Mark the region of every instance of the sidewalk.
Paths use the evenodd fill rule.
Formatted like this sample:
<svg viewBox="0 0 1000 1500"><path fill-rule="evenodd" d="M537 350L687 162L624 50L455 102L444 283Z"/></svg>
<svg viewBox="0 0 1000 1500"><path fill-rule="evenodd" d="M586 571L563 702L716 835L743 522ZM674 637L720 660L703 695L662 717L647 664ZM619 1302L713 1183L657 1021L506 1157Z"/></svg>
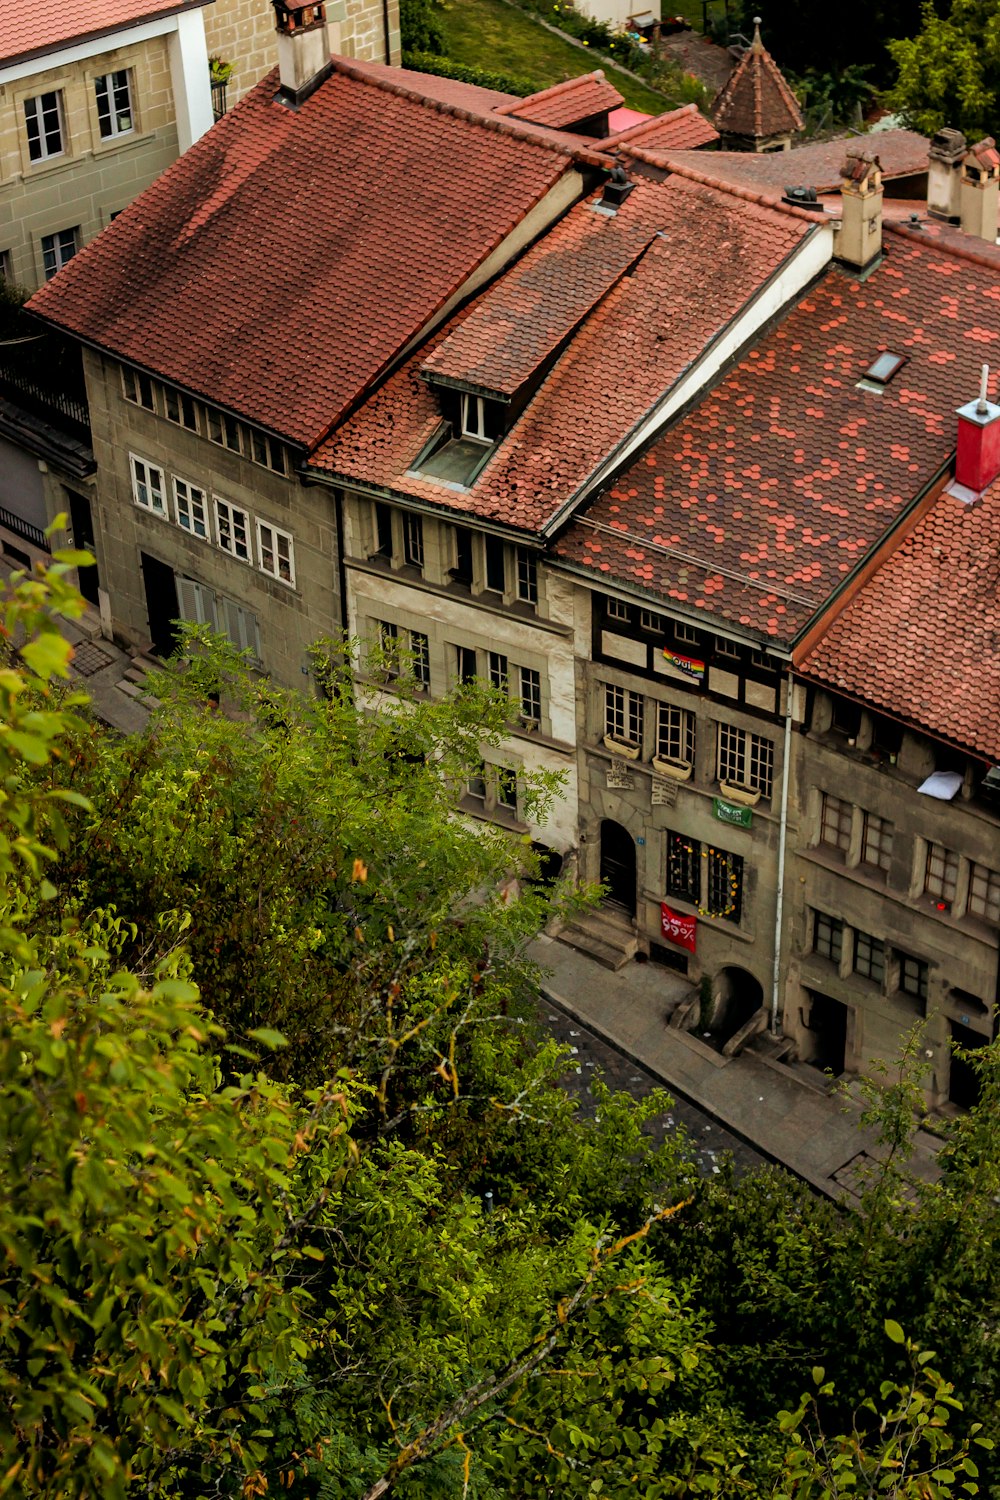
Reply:
<svg viewBox="0 0 1000 1500"><path fill-rule="evenodd" d="M693 989L686 979L656 965L629 963L615 975L560 941L543 935L532 944L529 953L545 972L543 991L547 998L661 1079L666 1087L709 1113L735 1134L830 1198L857 1196L858 1169L881 1154L875 1136L860 1126L861 1106L828 1092L819 1072L813 1085L782 1064L769 1062L750 1052L726 1059L692 1034L667 1027L666 1016ZM910 1168L914 1176L931 1182L937 1176L937 1140L920 1130Z"/></svg>

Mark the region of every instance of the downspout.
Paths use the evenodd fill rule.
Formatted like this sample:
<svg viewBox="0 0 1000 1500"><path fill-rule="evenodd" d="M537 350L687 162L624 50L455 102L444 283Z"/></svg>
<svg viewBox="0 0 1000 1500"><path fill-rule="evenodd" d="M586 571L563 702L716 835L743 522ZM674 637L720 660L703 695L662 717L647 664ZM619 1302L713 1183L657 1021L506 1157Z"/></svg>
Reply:
<svg viewBox="0 0 1000 1500"><path fill-rule="evenodd" d="M779 1010L784 878L786 853L788 797L791 767L791 748L794 686L791 665L788 669L787 683L780 821L774 943L774 961L770 1029L773 1036L781 1036Z"/></svg>

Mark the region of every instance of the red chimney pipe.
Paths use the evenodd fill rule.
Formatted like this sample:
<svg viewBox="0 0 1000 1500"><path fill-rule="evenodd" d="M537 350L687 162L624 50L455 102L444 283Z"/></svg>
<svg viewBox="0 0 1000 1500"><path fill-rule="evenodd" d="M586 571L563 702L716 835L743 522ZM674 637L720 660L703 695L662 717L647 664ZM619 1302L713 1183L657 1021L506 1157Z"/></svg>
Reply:
<svg viewBox="0 0 1000 1500"><path fill-rule="evenodd" d="M984 364L979 398L959 408L955 482L976 494L983 493L1000 473L1000 407L988 401L986 395L989 367Z"/></svg>

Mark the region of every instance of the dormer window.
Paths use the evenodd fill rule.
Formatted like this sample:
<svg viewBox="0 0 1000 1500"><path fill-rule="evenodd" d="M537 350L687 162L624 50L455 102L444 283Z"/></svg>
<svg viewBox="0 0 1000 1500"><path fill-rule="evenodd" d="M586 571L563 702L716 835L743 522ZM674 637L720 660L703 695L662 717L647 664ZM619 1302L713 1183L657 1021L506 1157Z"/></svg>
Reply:
<svg viewBox="0 0 1000 1500"><path fill-rule="evenodd" d="M463 393L461 397L461 436L483 442L490 442L486 428L486 403L483 397Z"/></svg>
<svg viewBox="0 0 1000 1500"><path fill-rule="evenodd" d="M431 382L440 403L443 420L436 433L412 466L412 472L463 489L470 487L489 458L495 444L504 432L508 410L505 403L484 396Z"/></svg>

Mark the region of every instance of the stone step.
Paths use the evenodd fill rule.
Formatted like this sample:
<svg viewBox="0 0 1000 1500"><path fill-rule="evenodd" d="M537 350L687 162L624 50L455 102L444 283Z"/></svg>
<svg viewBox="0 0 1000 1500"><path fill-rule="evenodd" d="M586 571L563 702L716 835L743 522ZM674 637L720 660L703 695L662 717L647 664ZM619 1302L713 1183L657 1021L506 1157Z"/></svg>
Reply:
<svg viewBox="0 0 1000 1500"><path fill-rule="evenodd" d="M629 942L634 936L634 927L624 912L616 908L600 905L586 911L576 918L576 924L582 928L605 934L611 942Z"/></svg>
<svg viewBox="0 0 1000 1500"><path fill-rule="evenodd" d="M132 657L132 666L138 670L145 672L162 670L163 664L140 652Z"/></svg>
<svg viewBox="0 0 1000 1500"><path fill-rule="evenodd" d="M120 691L133 698L138 699L143 696L141 688L134 682L123 679L117 685Z"/></svg>
<svg viewBox="0 0 1000 1500"><path fill-rule="evenodd" d="M634 938L631 945L632 951L607 943L597 936L579 927L570 927L563 930L558 936L558 940L575 949L586 954L609 971L616 972L633 958L636 947Z"/></svg>
<svg viewBox="0 0 1000 1500"><path fill-rule="evenodd" d="M127 680L133 683L140 684L144 683L146 679L146 673L144 669L138 668L133 665L128 668L124 675Z"/></svg>

